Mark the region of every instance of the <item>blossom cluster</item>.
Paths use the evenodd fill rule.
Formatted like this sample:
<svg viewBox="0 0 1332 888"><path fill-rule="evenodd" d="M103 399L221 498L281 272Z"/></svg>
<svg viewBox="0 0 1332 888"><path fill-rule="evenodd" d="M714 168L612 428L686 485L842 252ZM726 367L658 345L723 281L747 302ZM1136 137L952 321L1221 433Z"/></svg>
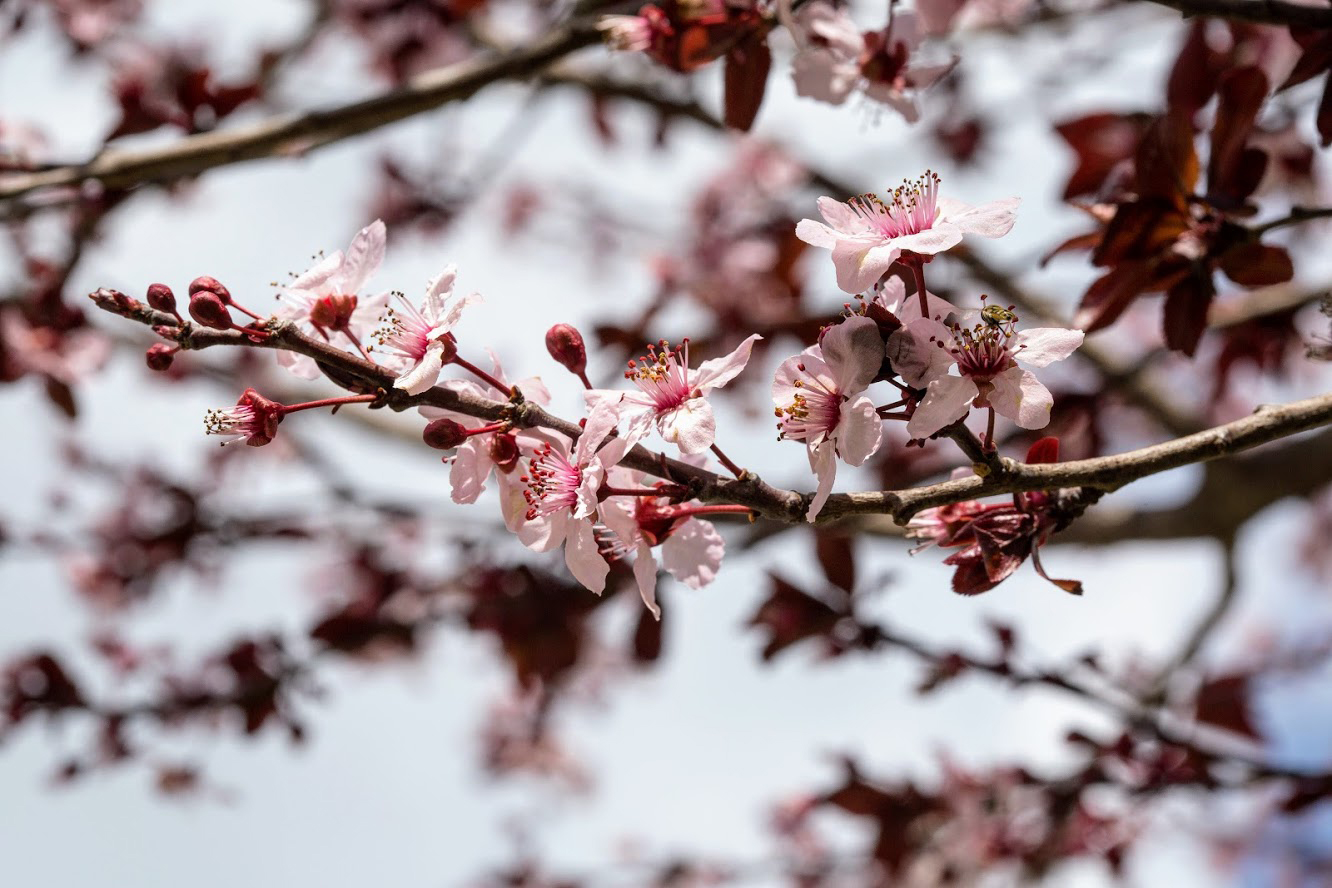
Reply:
<svg viewBox="0 0 1332 888"><path fill-rule="evenodd" d="M711 457L742 483L751 476L719 447L717 418L709 398L745 371L764 337L748 334L726 354L694 363L690 341L649 343L641 356L626 363L623 386L596 389L587 378L587 349L577 329L556 323L545 337L548 353L582 382L586 414L577 427L531 419L530 409L547 406L551 393L536 377L511 382L493 352L485 369L464 357L458 331L465 310L481 297L456 293L458 270L451 264L429 282L419 303L401 293L367 289L386 252L386 227L378 220L357 233L346 251L334 251L278 289L279 308L267 318L240 305L220 282L204 276L190 284L189 315L204 328L239 332L256 343L295 327L313 347L279 351L281 364L305 379L330 371L330 354L370 363L390 375L399 399L441 389L454 410L417 403L425 420L424 443L445 451L454 502L477 503L493 479L504 523L530 550L562 551L569 571L585 588L602 593L615 563L629 564L646 607L659 617L656 593L659 568L693 589L709 584L720 568L726 544L710 519L719 513L757 518L752 506L715 495L702 502L694 482L671 471L664 454L624 462L627 456L656 437L674 448L679 460L702 470ZM1014 306L959 306L926 290L925 265L968 235L1004 236L1015 222L1016 198L971 207L939 195L940 178L929 172L887 194L818 200L823 221L803 220L794 229L801 241L830 250L838 284L855 298L836 322L822 328L815 343L778 363L770 386L779 439L802 443L817 484L803 506L805 520L815 522L830 502L839 463L860 467L886 444L885 424L902 420L911 444L957 430L973 408L988 414L982 447L996 454L996 415L1026 430L1049 423L1053 397L1032 371L1069 356L1082 343L1082 331L1053 328L1020 329ZM1028 495L1012 508L957 504L917 515L911 532L949 546L972 546L953 556L964 591L982 591L1009 575L1051 532L1050 497ZM209 412L206 431L253 447L270 443L286 415L306 409L387 402L387 385L377 392L354 386L350 396L283 405L249 389L234 407ZM168 286L153 284L147 301L173 323L157 328L164 338L186 323ZM176 351L162 344L149 350L149 366L165 370ZM1007 529L1004 558L990 557L998 526ZM494 405L484 422L460 408L479 402ZM641 470L655 464L661 480L651 479ZM252 319L241 327L233 311Z"/></svg>

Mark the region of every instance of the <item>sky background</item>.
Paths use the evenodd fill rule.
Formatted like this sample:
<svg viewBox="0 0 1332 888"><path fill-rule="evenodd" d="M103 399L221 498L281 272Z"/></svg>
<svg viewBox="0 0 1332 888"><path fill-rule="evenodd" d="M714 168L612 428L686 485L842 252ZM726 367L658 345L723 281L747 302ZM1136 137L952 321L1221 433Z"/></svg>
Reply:
<svg viewBox="0 0 1332 888"><path fill-rule="evenodd" d="M477 770L481 716L510 683L489 641L441 630L416 660L369 670L334 664L324 672L325 700L307 709L311 742L295 749L276 731L242 743L231 732L183 733L157 749L198 762L225 796L164 801L133 766L52 790L47 778L64 751L84 748L78 727L28 728L0 750L0 857L14 886L230 886L240 883L461 885L512 858L518 832L569 873L610 872L609 884L634 884L634 854L660 860L674 850L749 862L771 859L768 813L785 796L832 785L839 753L859 757L870 775L934 780L942 754L970 766L1023 761L1040 770L1075 761L1061 739L1069 728L1106 728L1099 714L1045 691L1014 692L984 678L966 678L928 699L914 697L920 666L900 654L819 664L803 649L758 667L759 638L742 626L766 592L765 570L814 578L807 542L785 538L747 553L732 551L716 584L696 593L662 579L671 614L664 665L611 683L600 700L563 710L560 735L595 774L592 792L574 797L534 782L490 783ZM247 303L263 304L270 281L303 269L312 251L341 248L368 219L368 161L386 144L426 157L455 145L487 145L522 108L524 90L501 86L473 101L295 161L262 162L210 173L181 200L140 197L79 269L73 292L111 285L135 295L150 281L184 282L211 273ZM900 541L861 540L860 576L886 576L870 612L925 638L987 650L989 620L1015 623L1035 666L1101 647L1114 665L1171 652L1218 588L1219 554L1212 542L1051 549L1045 561L1053 575L1082 578L1088 594L1075 600L1041 581L1028 567L981 599L954 597L937 554L908 558ZM1013 235L985 251L1007 267L1020 267L1079 224L1075 213L1051 210L1070 161L1043 121L1094 108L1137 108L1156 91L1179 38L1168 13L1147 7L1126 9L1095 35L1073 37L1054 26L1012 42L979 36L958 43L971 84L1001 127L978 169L945 177L948 193L973 203L1016 194L1025 202ZM394 235L375 283L416 293L449 261L460 265L460 286L488 300L465 317L459 337L466 348L495 347L513 378L540 373L555 393L557 413L575 415L579 392L545 354L541 336L551 323L605 317L651 292L642 253L598 266L568 247L581 233L560 231L561 243L505 242L490 199L437 239ZM31 381L0 389L6 521L28 529L50 521L49 492L62 481L51 445L73 434L108 458L144 458L189 476L213 445L199 434L204 409L234 402L236 393L202 382L144 387L139 348L123 348L81 394L83 413L71 429ZM682 124L671 132L669 153L649 153L650 120L625 110L622 147L607 153L590 135L584 102L566 92L547 96L503 177L552 182L588 180L620 195L668 238L679 238L691 188L727 164L712 135ZM171 640L185 662L255 628L301 629L320 604L309 590L321 552L269 548L236 557L213 590L181 580L123 622L134 641ZM883 188L938 162L922 135L892 116L874 124L865 108L835 109L796 99L779 62L756 131L849 178ZM1329 601L1290 559L1304 510L1282 503L1245 528L1238 549L1244 599L1206 654L1221 664L1267 633L1293 640L1329 618ZM99 72L68 65L63 49L33 33L0 52L0 115L37 120L57 136L56 155L83 157L110 126ZM326 417L303 415L300 427L369 491L423 505L436 518L439 549L451 525L497 519L485 505L466 510L451 503L437 455ZM87 668L86 640L100 621L77 603L59 565L19 550L0 560L0 657L48 644ZM1162 806L1130 862L1134 884L1214 885L1220 877L1191 835L1247 814L1181 800ZM233 62L253 38L289 36L303 25L304 4L288 2L154 4L155 28L207 40ZM1327 674L1265 691L1260 716L1281 762L1326 767L1332 732ZM376 90L345 46L328 45L286 80L279 101L292 108L339 102ZM811 488L800 449L775 443L767 421L745 425L732 400L718 410L725 449L768 479ZM297 466L256 450L252 480L261 496L319 502L320 486ZM1070 310L1088 274L1079 258L1025 278ZM1033 90L1032 80L1070 78L1092 43L1115 40L1114 65L1073 89ZM1198 475L1186 469L1116 494L1109 502L1169 501L1187 495ZM839 305L827 257L814 258L816 303ZM1091 864L1059 870L1050 885L1102 885L1102 872ZM760 415L780 348L751 365ZM1316 848L1326 830L1312 816L1290 827ZM622 595L603 618L628 622L640 604ZM106 502L104 490L74 491L81 510ZM133 332L108 317L95 320L117 337ZM839 834L851 847L866 837L847 823ZM593 372L607 378L616 369L593 355ZM1262 885L1266 871L1255 867L1241 881ZM668 316L688 332L688 310ZM839 490L861 481L844 470Z"/></svg>

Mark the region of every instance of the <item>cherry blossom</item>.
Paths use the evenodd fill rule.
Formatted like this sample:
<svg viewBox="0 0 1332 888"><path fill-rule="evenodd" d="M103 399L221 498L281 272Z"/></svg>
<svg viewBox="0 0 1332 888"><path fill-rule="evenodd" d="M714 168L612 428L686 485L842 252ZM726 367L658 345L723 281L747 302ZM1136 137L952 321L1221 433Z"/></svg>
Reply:
<svg viewBox="0 0 1332 888"><path fill-rule="evenodd" d="M869 100L892 107L910 123L919 119L918 107L908 91L931 86L955 66L955 61L932 65L910 65L911 56L920 43L922 34L915 14L909 11L894 11L887 26L881 30L862 34L848 14L820 0L804 6L786 22L800 49L792 63L792 74L797 94L838 105L859 89Z"/></svg>
<svg viewBox="0 0 1332 888"><path fill-rule="evenodd" d="M262 446L271 442L277 433L277 428L284 415L283 406L266 398L251 388L244 392L235 406L230 408L210 409L205 416L205 434L223 436L222 446L243 442L250 446Z"/></svg>
<svg viewBox="0 0 1332 888"><path fill-rule="evenodd" d="M538 430L524 444L524 454L527 458L526 470L520 478L525 488L502 490L506 524L515 528L520 541L535 552L548 552L564 544L566 563L572 575L588 589L600 594L610 567L600 553L594 530L594 520L597 516L598 493L608 469L619 462L628 448L623 438L615 438L599 448L616 425L616 417L610 410L601 409L592 411L571 453L567 439L557 433Z"/></svg>
<svg viewBox="0 0 1332 888"><path fill-rule="evenodd" d="M882 436L882 422L871 399L863 393L879 372L884 356L883 342L875 321L855 315L828 330L820 343L780 364L771 389L781 437L806 442L810 465L818 479L818 488L807 515L807 521L814 521L831 492L838 457L854 467L863 464L879 447Z"/></svg>
<svg viewBox="0 0 1332 888"><path fill-rule="evenodd" d="M585 396L590 410L603 404L628 424L626 436L631 445L645 436L654 424L665 440L676 445L684 454L696 454L708 450L715 441L715 417L706 396L714 389L723 387L740 373L748 362L754 343L763 337L753 334L726 356L705 361L695 370L689 368L689 343L687 339L675 348L663 339L657 346L648 345L647 356L629 362L625 378L634 383L639 391L591 390Z"/></svg>
<svg viewBox="0 0 1332 888"><path fill-rule="evenodd" d="M528 433L522 430L512 431L493 431L470 435L464 443L457 447L450 463L451 498L458 504L473 504L486 489L485 484L493 471L497 471L497 479L508 488L515 488L521 500L522 485L519 480L520 472L515 472L521 461L522 441ZM443 387L462 393L500 401L508 399L510 393L471 380L457 379L444 381ZM529 377L513 384L527 400L543 406L550 403L550 393L539 378ZM464 423L477 421L469 416L440 408L426 406L419 409L420 414L430 420L448 418ZM491 351L492 365L491 376L506 386L508 381L498 357ZM515 520L509 530L517 530L521 514L512 513ZM536 446L544 442L534 439L531 446Z"/></svg>
<svg viewBox="0 0 1332 888"><path fill-rule="evenodd" d="M656 601L657 563L653 555L653 547L660 547L662 566L676 579L694 590L708 585L716 577L724 554L724 540L711 523L693 516L709 511L709 506L672 504L667 497L648 497L611 496L601 505L600 516L604 525L613 535L613 539L603 540L602 552L613 560L634 554L633 572L644 603L658 620L661 613ZM616 488L634 488L643 486L644 474L616 466L609 474L610 481Z"/></svg>
<svg viewBox="0 0 1332 888"><path fill-rule="evenodd" d="M414 307L400 291L394 291L402 306L401 311L389 307L381 318L383 326L373 335L379 350L387 354L392 364L400 365L401 371L394 383L395 387L416 395L434 386L442 369L452 338L451 331L467 306L482 301L477 293L450 302L456 277L456 266L450 265L430 282L421 309Z"/></svg>
<svg viewBox="0 0 1332 888"><path fill-rule="evenodd" d="M874 285L905 252L929 257L957 245L967 233L995 239L1008 233L1014 224L1019 198L1006 198L975 207L938 195L939 177L928 171L914 183L907 182L893 191L887 203L874 194L859 195L844 203L829 197L821 197L817 204L826 224L808 219L801 220L796 227L797 237L814 246L831 249L839 287L849 293L859 293Z"/></svg>
<svg viewBox="0 0 1332 888"><path fill-rule="evenodd" d="M1083 341L1082 330L1044 327L1016 332L1017 314L992 305L982 312L970 312L961 318L917 318L889 337L887 353L894 368L909 385L927 391L906 427L912 438L923 439L967 415L971 406L991 408L1026 429L1041 429L1049 422L1053 399L1048 389L1018 362L1039 369L1069 356ZM959 375L948 373L955 366Z"/></svg>
<svg viewBox="0 0 1332 888"><path fill-rule="evenodd" d="M330 342L339 333L350 339L357 350L362 350L361 341L366 332L373 329L387 305L388 292L365 298L359 293L383 260L386 243L386 230L383 221L377 220L357 233L346 253L334 251L278 290L282 305L274 316L308 326ZM321 375L313 359L282 349L278 354L278 362L300 378L315 379Z"/></svg>

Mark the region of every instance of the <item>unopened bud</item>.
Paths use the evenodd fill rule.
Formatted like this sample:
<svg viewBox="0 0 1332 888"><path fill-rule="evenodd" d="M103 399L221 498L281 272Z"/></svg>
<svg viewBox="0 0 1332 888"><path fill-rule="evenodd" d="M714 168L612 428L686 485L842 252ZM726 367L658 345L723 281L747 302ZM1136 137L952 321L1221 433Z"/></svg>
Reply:
<svg viewBox="0 0 1332 888"><path fill-rule="evenodd" d="M89 295L94 302L104 309L126 316L141 309L143 304L121 292L110 288L100 288Z"/></svg>
<svg viewBox="0 0 1332 888"><path fill-rule="evenodd" d="M206 290L202 290L191 294L188 311L191 317L196 321L204 326L222 330L228 330L232 328L233 324L229 311L222 300L216 293Z"/></svg>
<svg viewBox="0 0 1332 888"><path fill-rule="evenodd" d="M426 426L423 432L423 439L427 446L435 449L446 450L455 448L463 443L468 437L466 428L456 421L446 418L441 418L432 421Z"/></svg>
<svg viewBox="0 0 1332 888"><path fill-rule="evenodd" d="M176 313L176 300L170 287L161 283L149 284L146 297L150 306L156 310L171 313Z"/></svg>
<svg viewBox="0 0 1332 888"><path fill-rule="evenodd" d="M575 375L583 375L587 364L587 355L583 338L577 329L570 325L561 323L553 326L547 332L545 341L549 353L559 363Z"/></svg>
<svg viewBox="0 0 1332 888"><path fill-rule="evenodd" d="M145 355L147 366L152 370L161 372L169 369L173 362L176 349L163 343L156 343L148 348Z"/></svg>
<svg viewBox="0 0 1332 888"><path fill-rule="evenodd" d="M510 433L496 434L491 437L489 448L491 459L499 470L506 473L512 472L520 461L521 453L514 435Z"/></svg>
<svg viewBox="0 0 1332 888"><path fill-rule="evenodd" d="M192 296L201 291L210 291L216 294L225 305L230 305L232 300L229 290L216 279L210 276L201 276L194 279L189 286L189 294Z"/></svg>

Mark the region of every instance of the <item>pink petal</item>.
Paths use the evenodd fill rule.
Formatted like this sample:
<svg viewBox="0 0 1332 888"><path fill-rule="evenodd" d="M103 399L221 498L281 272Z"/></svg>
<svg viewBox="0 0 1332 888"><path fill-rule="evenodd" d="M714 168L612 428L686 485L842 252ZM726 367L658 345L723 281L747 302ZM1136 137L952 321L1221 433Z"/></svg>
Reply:
<svg viewBox="0 0 1332 888"><path fill-rule="evenodd" d="M1015 336L1015 357L1024 364L1039 368L1064 359L1071 355L1083 342L1084 334L1082 330L1059 328L1034 328L1020 331Z"/></svg>
<svg viewBox="0 0 1332 888"><path fill-rule="evenodd" d="M902 239L887 241L858 238L843 238L833 247L832 254L838 286L845 292L853 294L861 293L874 285L900 256Z"/></svg>
<svg viewBox="0 0 1332 888"><path fill-rule="evenodd" d="M454 502L462 504L474 503L485 489L484 483L494 465L488 454L478 444L477 437L468 439L456 449L450 472L451 496Z"/></svg>
<svg viewBox="0 0 1332 888"><path fill-rule="evenodd" d="M601 521L623 545L629 548L636 548L643 540L634 514L634 505L628 497L610 497L601 503L598 512ZM631 485L623 481L616 481L616 487L622 484Z"/></svg>
<svg viewBox="0 0 1332 888"><path fill-rule="evenodd" d="M278 363L290 372L300 378L308 380L319 379L322 375L317 365L311 358L284 350L279 350L277 357Z"/></svg>
<svg viewBox="0 0 1332 888"><path fill-rule="evenodd" d="M430 338L438 338L451 331L460 319L463 312L467 307L484 302L480 294L474 293L450 303L435 327L430 330L428 334Z"/></svg>
<svg viewBox="0 0 1332 888"><path fill-rule="evenodd" d="M566 564L571 574L583 585L594 593L601 594L604 589L609 566L599 552L594 533L592 522L587 520L575 520L567 538L565 549Z"/></svg>
<svg viewBox="0 0 1332 888"><path fill-rule="evenodd" d="M368 279L380 265L384 257L386 245L386 227L380 219L375 221L357 233L348 249L341 271L341 287L345 293L359 293Z"/></svg>
<svg viewBox="0 0 1332 888"><path fill-rule="evenodd" d="M930 340L951 341L952 336L948 328L938 321L928 318L918 318L889 336L886 353L893 368L908 384L915 388L926 388L931 381L946 374L955 361L949 352Z"/></svg>
<svg viewBox="0 0 1332 888"><path fill-rule="evenodd" d="M836 473L837 463L834 442L828 441L809 451L810 462L818 480L817 488L806 517L808 523L813 523L822 509L831 493Z"/></svg>
<svg viewBox="0 0 1332 888"><path fill-rule="evenodd" d="M825 221L839 234L853 236L870 234L871 230L862 215L855 210L849 203L843 202L827 196L822 196L815 201L818 208Z"/></svg>
<svg viewBox="0 0 1332 888"><path fill-rule="evenodd" d="M456 280L457 272L457 266L451 263L437 276L429 282L425 296L426 316L431 319L438 318L440 309L452 292Z"/></svg>
<svg viewBox="0 0 1332 888"><path fill-rule="evenodd" d="M511 515L517 515L517 528L515 532L522 544L535 552L544 553L552 550L564 542L569 530L571 519L566 511L562 510L528 520L525 517L528 507L520 489L506 493L502 501L506 522L506 526L510 526Z"/></svg>
<svg viewBox="0 0 1332 888"><path fill-rule="evenodd" d="M633 567L633 571L644 604L656 619L660 620L661 612L656 600L657 573L658 569L650 548L646 545L640 545L637 550Z"/></svg>
<svg viewBox="0 0 1332 888"><path fill-rule="evenodd" d="M282 290L314 291L336 273L343 265L344 257L341 251L335 251L319 260L316 264L284 286Z"/></svg>
<svg viewBox="0 0 1332 888"><path fill-rule="evenodd" d="M678 581L693 589L698 589L712 582L720 568L725 547L723 538L711 523L694 518L690 518L674 531L661 546L662 566Z"/></svg>
<svg viewBox="0 0 1332 888"><path fill-rule="evenodd" d="M799 239L814 246L828 249L832 249L838 241L839 233L825 224L809 219L802 219L797 223L796 234Z"/></svg>
<svg viewBox="0 0 1332 888"><path fill-rule="evenodd" d="M932 255L947 250L961 242L963 235L961 228L941 219L931 228L912 235L908 235L898 238L895 242L900 249L927 255Z"/></svg>
<svg viewBox="0 0 1332 888"><path fill-rule="evenodd" d="M702 453L710 448L715 440L715 418L710 404L701 397L687 401L679 407L660 415L657 420L657 426L663 438L670 443L676 444L683 453L690 454Z"/></svg>
<svg viewBox="0 0 1332 888"><path fill-rule="evenodd" d="M879 372L885 356L885 347L876 322L862 316L852 316L835 325L824 334L820 344L821 352L836 382L838 391L844 396L850 397L864 390Z"/></svg>
<svg viewBox="0 0 1332 888"><path fill-rule="evenodd" d="M525 399L543 406L549 404L551 397L547 388L539 377L530 377L519 381L515 385L523 395ZM497 378L503 381L502 373L496 373Z"/></svg>
<svg viewBox="0 0 1332 888"><path fill-rule="evenodd" d="M723 357L704 361L691 376L695 387L705 392L725 385L742 371L750 358L754 343L764 338L758 334L753 334L746 339L729 354Z"/></svg>
<svg viewBox="0 0 1332 888"><path fill-rule="evenodd" d="M1029 371L1014 367L992 378L993 391L988 400L998 413L1014 421L1024 429L1043 429L1050 421L1053 398L1048 389Z"/></svg>
<svg viewBox="0 0 1332 888"><path fill-rule="evenodd" d="M828 364L823 360L821 349L817 344L798 355L784 360L778 367L773 380L771 391L774 404L783 407L791 403L795 395L804 389L795 385L797 380L813 377L829 388L834 388L836 383Z"/></svg>
<svg viewBox="0 0 1332 888"><path fill-rule="evenodd" d="M843 404L840 413L840 418L836 431L836 442L837 452L844 461L853 466L860 466L880 447L883 431L883 421L878 415L873 401L866 395Z"/></svg>
<svg viewBox="0 0 1332 888"><path fill-rule="evenodd" d="M972 380L963 377L941 376L930 382L924 399L918 406L907 426L908 434L914 439L926 438L943 428L966 416L972 402L980 392Z"/></svg>
<svg viewBox="0 0 1332 888"><path fill-rule="evenodd" d="M857 67L842 60L824 47L812 47L799 52L792 61L792 77L797 95L836 105L842 104L851 93L859 74Z"/></svg>
<svg viewBox="0 0 1332 888"><path fill-rule="evenodd" d="M432 342L419 362L399 376L394 383L394 387L413 395L419 394L434 386L442 369L442 354L443 344L439 342Z"/></svg>
<svg viewBox="0 0 1332 888"><path fill-rule="evenodd" d="M945 220L957 225L962 231L990 238L996 238L1006 235L1014 225L1020 198L1012 197L990 202L974 208L946 198L940 198L938 203L941 221Z"/></svg>
<svg viewBox="0 0 1332 888"><path fill-rule="evenodd" d="M581 465L586 464L609 433L617 427L619 418L615 409L606 401L600 401L590 407L590 412L585 426L579 437L572 462Z"/></svg>

